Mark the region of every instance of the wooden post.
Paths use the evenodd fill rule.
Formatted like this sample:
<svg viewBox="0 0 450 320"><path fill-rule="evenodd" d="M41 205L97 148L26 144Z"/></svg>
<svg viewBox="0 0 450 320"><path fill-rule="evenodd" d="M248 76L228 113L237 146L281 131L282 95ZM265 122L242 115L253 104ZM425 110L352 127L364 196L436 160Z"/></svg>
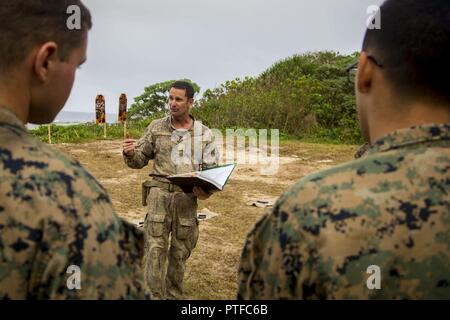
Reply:
<svg viewBox="0 0 450 320"><path fill-rule="evenodd" d="M104 128L104 136L102 137L106 138L106 120L103 124Z"/></svg>
<svg viewBox="0 0 450 320"><path fill-rule="evenodd" d="M48 124L48 143L51 144L52 144L51 137L51 124Z"/></svg>
<svg viewBox="0 0 450 320"><path fill-rule="evenodd" d="M127 132L126 121L124 121L124 139L128 138L127 137Z"/></svg>

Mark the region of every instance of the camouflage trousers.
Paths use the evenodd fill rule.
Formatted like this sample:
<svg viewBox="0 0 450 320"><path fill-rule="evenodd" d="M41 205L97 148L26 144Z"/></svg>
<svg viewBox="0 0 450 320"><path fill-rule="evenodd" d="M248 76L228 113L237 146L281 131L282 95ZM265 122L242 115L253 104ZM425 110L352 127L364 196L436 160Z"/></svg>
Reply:
<svg viewBox="0 0 450 320"><path fill-rule="evenodd" d="M145 234L145 253L143 263L146 282L151 293L152 299L179 299L183 292L183 281L186 261L195 247L199 236L197 213L197 199L192 195L186 194L182 192L170 192L157 187L151 188L147 198L148 213L144 224Z"/></svg>

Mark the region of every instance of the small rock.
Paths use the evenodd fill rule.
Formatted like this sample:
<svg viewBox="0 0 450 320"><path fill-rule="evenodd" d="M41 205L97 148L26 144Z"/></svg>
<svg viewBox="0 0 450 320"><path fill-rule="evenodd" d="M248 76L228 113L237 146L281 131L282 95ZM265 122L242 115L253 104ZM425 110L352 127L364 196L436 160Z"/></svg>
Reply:
<svg viewBox="0 0 450 320"><path fill-rule="evenodd" d="M321 160L315 162L317 163L331 163L334 161L330 159L324 159L326 160Z"/></svg>

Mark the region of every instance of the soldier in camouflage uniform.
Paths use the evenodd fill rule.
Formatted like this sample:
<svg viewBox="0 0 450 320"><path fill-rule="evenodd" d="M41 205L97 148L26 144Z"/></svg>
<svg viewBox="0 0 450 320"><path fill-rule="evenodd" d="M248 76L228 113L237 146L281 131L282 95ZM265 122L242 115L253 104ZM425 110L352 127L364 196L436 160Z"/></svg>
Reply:
<svg viewBox="0 0 450 320"><path fill-rule="evenodd" d="M85 59L88 30L91 26L90 13L79 0L16 0L0 3L0 38L2 42L0 50L0 299L139 299L146 298L140 261L143 250L143 235L134 227L118 218L114 211L109 197L103 187L78 163L29 135L23 123L30 122L41 124L51 122L62 107L70 92L76 69ZM81 8L82 18L82 30L70 31L66 28L67 7L74 4Z"/></svg>
<svg viewBox="0 0 450 320"><path fill-rule="evenodd" d="M445 78L450 74L449 62L450 50L450 3L446 0L388 0L381 7L382 29L367 31L359 61L355 87L361 127L364 136L371 145L365 156L355 160L303 178L285 193L277 202L272 212L261 219L247 237L240 264L238 298L249 299L450 299L450 89Z"/></svg>
<svg viewBox="0 0 450 320"><path fill-rule="evenodd" d="M177 186L170 183L165 177L169 175L191 172L217 165L218 161L218 155L214 142L214 137L209 129L191 116L189 111L193 103L194 89L188 82L178 81L172 85L169 94L170 115L164 118L153 121L139 140L127 139L124 143L124 161L131 168L140 169L147 165L150 159L154 160L153 169L150 175L154 179L145 183L149 190L146 200L148 211L144 225L146 240L146 245L144 261L144 271L153 299L178 299L182 296L185 265L186 261L195 247L199 236L197 214L197 197L204 200L210 196L200 188L194 188L194 193L190 194L185 193Z"/></svg>

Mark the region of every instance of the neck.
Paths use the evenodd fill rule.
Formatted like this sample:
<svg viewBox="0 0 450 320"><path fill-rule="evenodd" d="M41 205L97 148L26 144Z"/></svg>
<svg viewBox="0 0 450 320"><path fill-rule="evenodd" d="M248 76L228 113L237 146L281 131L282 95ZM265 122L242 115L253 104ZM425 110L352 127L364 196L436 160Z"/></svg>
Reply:
<svg viewBox="0 0 450 320"><path fill-rule="evenodd" d="M0 106L12 112L25 124L28 122L29 108L29 93L24 86L24 82L12 76L9 80L0 79Z"/></svg>
<svg viewBox="0 0 450 320"><path fill-rule="evenodd" d="M442 106L438 105L433 105L418 103L402 106L393 106L388 108L384 108L385 111L390 109L390 112L379 112L371 116L371 124L369 128L370 142L373 143L378 139L392 132L400 129L432 123L439 124L450 123L450 106L446 105Z"/></svg>
<svg viewBox="0 0 450 320"><path fill-rule="evenodd" d="M179 129L184 128L182 129L187 129L191 127L193 119L188 115L188 113L178 117L171 116L172 125L176 128Z"/></svg>

